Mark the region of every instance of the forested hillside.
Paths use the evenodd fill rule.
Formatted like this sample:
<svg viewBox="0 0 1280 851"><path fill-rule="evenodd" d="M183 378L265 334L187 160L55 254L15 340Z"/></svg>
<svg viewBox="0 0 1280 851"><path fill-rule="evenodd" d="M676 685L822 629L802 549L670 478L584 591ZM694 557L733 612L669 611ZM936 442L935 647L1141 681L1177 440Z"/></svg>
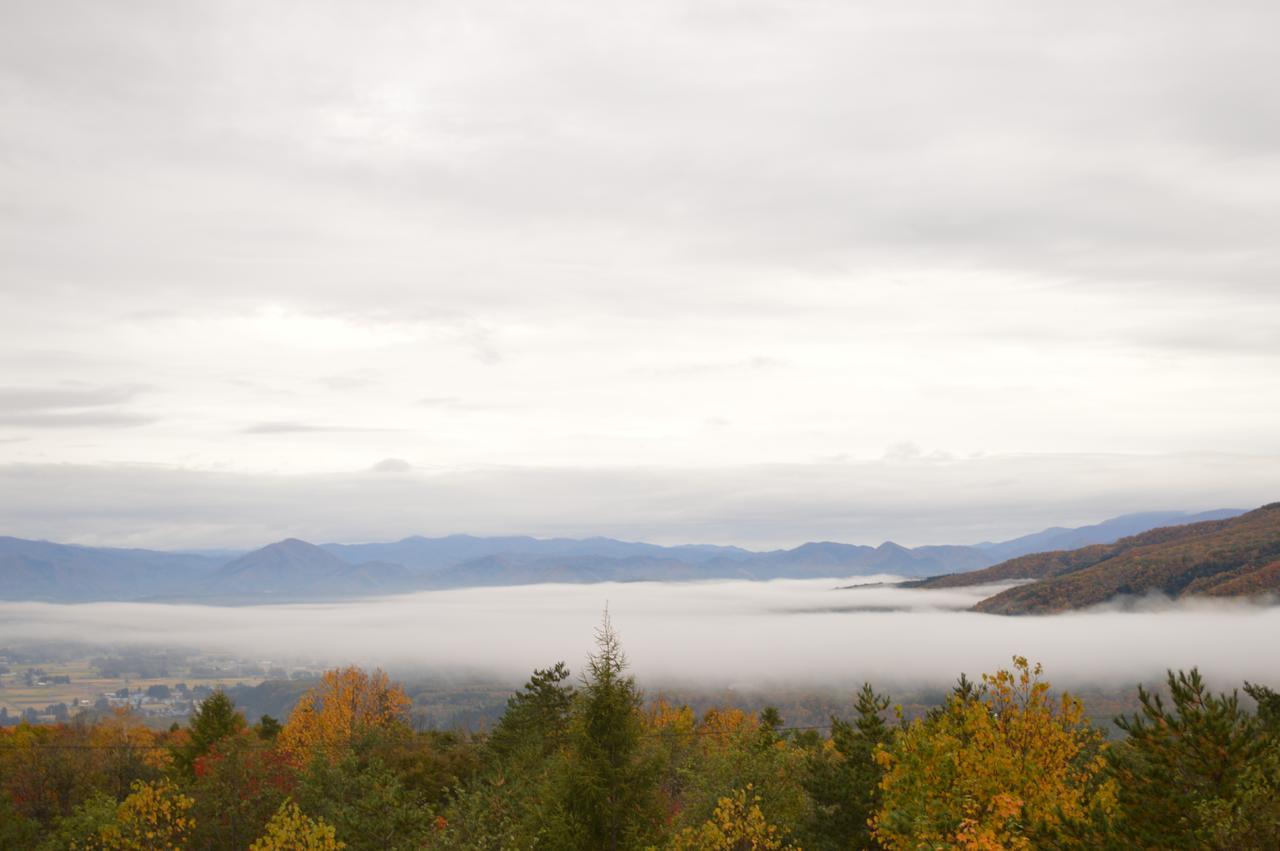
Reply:
<svg viewBox="0 0 1280 851"><path fill-rule="evenodd" d="M1192 596L1221 597L1259 597L1280 592L1280 503L1274 503L1233 518L1151 530L1108 545L1096 545L1077 550L1027 555L981 570L907 583L909 587L934 588L968 586L1024 579L1035 581L1006 590L979 603L975 610L1003 614L1044 614L1092 606L1118 597L1158 593L1173 598Z"/></svg>
<svg viewBox="0 0 1280 851"><path fill-rule="evenodd" d="M849 718L818 727L791 727L774 709L753 713L728 705L701 712L642 694L630 675L619 638L606 618L579 678L560 662L533 673L490 733L418 732L408 726L409 697L383 673L351 668L329 671L281 723L268 716L251 727L221 691L204 700L188 724L157 733L125 710L44 726L0 729L0 849L263 850L278 849L514 849L724 851L743 849L1089 848L1260 849L1280 846L1280 693L1246 683L1247 698L1210 692L1197 671L1169 674L1165 697L1139 690L1139 712L1116 721L1123 738L1109 742L1074 696L1053 692L1037 665L1015 656L1010 667L972 680L962 675L942 704L911 720L892 710L892 699L866 684L850 703Z"/></svg>

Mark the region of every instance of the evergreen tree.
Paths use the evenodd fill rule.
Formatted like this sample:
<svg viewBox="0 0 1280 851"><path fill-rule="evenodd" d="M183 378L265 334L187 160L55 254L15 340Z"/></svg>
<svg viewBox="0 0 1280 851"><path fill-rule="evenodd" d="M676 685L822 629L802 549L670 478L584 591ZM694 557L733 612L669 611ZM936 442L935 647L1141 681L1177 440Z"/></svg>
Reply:
<svg viewBox="0 0 1280 851"><path fill-rule="evenodd" d="M587 672L577 698L571 730L572 758L567 809L580 832L581 847L602 851L643 846L660 822L656 798L657 768L642 752L643 722L641 712L642 698L632 677L623 674L628 664L606 609L601 627L596 632L597 652L588 657Z"/></svg>
<svg viewBox="0 0 1280 851"><path fill-rule="evenodd" d="M268 714L263 714L255 728L260 739L267 741L274 741L281 731L282 727L281 723L275 718Z"/></svg>
<svg viewBox="0 0 1280 851"><path fill-rule="evenodd" d="M424 848L433 830L433 812L422 793L405 785L403 776L392 770L377 754L377 748L368 748L358 744L334 761L322 757L312 760L300 780L295 799L305 812L334 826L338 834L352 851L411 851Z"/></svg>
<svg viewBox="0 0 1280 851"><path fill-rule="evenodd" d="M816 851L873 847L868 821L879 806L882 769L874 761L875 748L889 740L890 732L882 717L889 704L889 698L878 694L865 682L858 694L855 706L856 718L852 723L833 717L831 721L831 743L834 754L822 749L810 755L810 772L805 786L814 803L814 818L806 837L805 846Z"/></svg>
<svg viewBox="0 0 1280 851"><path fill-rule="evenodd" d="M1266 686L1245 682L1244 690L1257 704L1256 716L1260 725L1273 737L1280 738L1280 693Z"/></svg>
<svg viewBox="0 0 1280 851"><path fill-rule="evenodd" d="M1120 817L1116 826L1117 836L1134 846L1173 849L1206 847L1204 807L1220 810L1222 801L1229 809L1245 776L1247 767L1266 752L1270 743L1257 719L1243 708L1236 693L1215 695L1208 690L1197 668L1188 672L1168 673L1167 683L1173 708L1167 708L1163 698L1139 686L1140 712L1115 721L1129 738L1112 749L1112 773L1118 781Z"/></svg>
<svg viewBox="0 0 1280 851"><path fill-rule="evenodd" d="M223 691L218 690L202 702L189 721L189 736L186 742L178 746L173 753L175 767L189 778L194 776L196 760L207 753L219 741L228 736L238 733L246 727L244 716L235 709L234 703Z"/></svg>
<svg viewBox="0 0 1280 851"><path fill-rule="evenodd" d="M574 692L573 686L565 684L571 673L562 661L547 669L536 669L522 691L509 697L506 710L488 741L489 750L500 759L508 759L518 752L527 751L543 756L550 754L562 741L568 727Z"/></svg>

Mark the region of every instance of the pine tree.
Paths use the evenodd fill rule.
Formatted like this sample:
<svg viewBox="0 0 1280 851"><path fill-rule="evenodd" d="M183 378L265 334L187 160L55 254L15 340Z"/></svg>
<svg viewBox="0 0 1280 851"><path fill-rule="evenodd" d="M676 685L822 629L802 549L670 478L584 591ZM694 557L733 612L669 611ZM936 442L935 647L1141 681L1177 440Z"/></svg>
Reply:
<svg viewBox="0 0 1280 851"><path fill-rule="evenodd" d="M581 832L582 847L600 851L609 851L641 845L658 823L656 788L658 772L642 752L643 722L641 712L642 698L632 677L623 674L628 663L606 609L601 626L596 632L597 652L588 657L587 671L577 698L571 732L573 751L567 808Z"/></svg>
<svg viewBox="0 0 1280 851"><path fill-rule="evenodd" d="M1117 719L1116 724L1129 735L1127 740L1112 750L1112 772L1118 781L1120 814L1116 830L1124 840L1138 846L1173 849L1206 847L1201 809L1214 801L1229 802L1234 798L1248 766L1264 753L1270 744L1257 719L1243 708L1236 693L1215 695L1209 691L1197 668L1188 672L1168 672L1167 681L1173 708L1167 708L1163 698L1139 686L1140 713Z"/></svg>
<svg viewBox="0 0 1280 851"><path fill-rule="evenodd" d="M883 772L874 760L875 748L889 740L890 732L881 715L889 705L889 698L878 694L865 682L858 694L855 706L856 718L852 723L833 717L831 721L831 747L834 752L818 751L810 755L810 769L806 786L814 804L814 819L806 838L805 847L815 849L872 848L869 820L879 806L880 794L879 785Z"/></svg>
<svg viewBox="0 0 1280 851"><path fill-rule="evenodd" d="M518 752L530 752L542 756L547 755L561 743L568 726L574 693L574 686L564 684L571 672L562 661L547 669L536 669L522 690L509 698L506 710L487 742L490 751L501 759L508 759Z"/></svg>
<svg viewBox="0 0 1280 851"><path fill-rule="evenodd" d="M228 736L238 733L246 727L245 717L235 709L234 703L223 691L218 690L202 702L190 719L188 740L174 750L174 763L178 770L189 778L194 776L196 760L205 755L219 741Z"/></svg>

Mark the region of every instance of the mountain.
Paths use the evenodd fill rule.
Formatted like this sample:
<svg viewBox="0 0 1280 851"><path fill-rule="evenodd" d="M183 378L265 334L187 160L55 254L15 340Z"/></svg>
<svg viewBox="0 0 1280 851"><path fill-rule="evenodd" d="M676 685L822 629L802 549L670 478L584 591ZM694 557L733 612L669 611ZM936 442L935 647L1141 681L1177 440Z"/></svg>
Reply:
<svg viewBox="0 0 1280 851"><path fill-rule="evenodd" d="M989 565L993 560L983 552L972 547L956 546L928 546L911 549L888 541L877 547L851 545L831 542L813 542L791 549L764 553L734 562L755 579L800 578L820 578L885 573L903 576L927 576L949 571L971 570Z"/></svg>
<svg viewBox="0 0 1280 851"><path fill-rule="evenodd" d="M991 556L997 562L1032 553L1077 549L1095 544L1110 544L1122 538L1156 528L1229 518L1244 514L1242 509L1221 509L1194 514L1174 511L1137 513L1116 517L1097 524L1074 528L1052 527L1043 531L998 543L985 542L975 546Z"/></svg>
<svg viewBox="0 0 1280 851"><path fill-rule="evenodd" d="M465 562L501 554L518 554L525 557L552 558L589 556L622 559L635 557L672 558L695 564L718 558L739 559L757 555L741 548L706 545L683 545L668 547L644 543L627 542L601 537L582 539L553 538L539 539L527 536L481 537L466 535L452 535L439 538L414 536L390 543L324 544L322 548L344 560L354 563L375 560L397 563L418 571L432 571L455 567Z"/></svg>
<svg viewBox="0 0 1280 851"><path fill-rule="evenodd" d="M285 597L289 598L326 597L366 593L392 593L411 589L415 585L413 573L402 565L385 562L350 563L313 544L293 538L271 544L237 558L220 568L211 578L204 590L210 595L224 597L240 595Z"/></svg>
<svg viewBox="0 0 1280 851"><path fill-rule="evenodd" d="M675 560L636 556L618 558L595 556L574 556L542 558L513 555L490 555L432 574L424 580L429 588L524 585L546 583L589 583L613 581L662 581L673 582L717 578L754 578L740 568L722 570Z"/></svg>
<svg viewBox="0 0 1280 851"><path fill-rule="evenodd" d="M1014 565L1004 560L1029 548L1084 541L1109 545L1130 530L1144 531L1161 518L1175 524L1208 516L1169 512L1129 515L1078 529L1054 528L1010 541L968 546L925 546L908 548L889 541L875 547L827 541L806 543L791 549L755 552L732 546L698 545L665 546L598 537L583 539L453 535L435 538L415 536L393 542L319 545L291 538L250 552L227 550L175 552L87 547L0 537L0 599L75 602L98 600L180 599L222 602L330 598L485 585L520 585L546 582L671 581L734 579L838 578L882 573L908 577L924 577L980 570L1002 562L1000 571L984 573L993 582L1001 576L1043 577L1086 562L1089 556L1054 554ZM1238 511L1210 512L1226 517Z"/></svg>
<svg viewBox="0 0 1280 851"><path fill-rule="evenodd" d="M1025 556L982 570L911 583L915 587L949 587L1021 580L1033 580L987 598L974 607L976 611L1000 614L1046 614L1090 607L1118 598L1157 593L1173 598L1194 597L1252 597L1280 593L1280 503L1274 503L1236 517L1155 529L1108 544L1068 551Z"/></svg>
<svg viewBox="0 0 1280 851"><path fill-rule="evenodd" d="M0 536L0 599L75 602L101 600L125 600L180 591L207 578L221 564L218 560L195 554L161 552L139 549L95 548Z"/></svg>

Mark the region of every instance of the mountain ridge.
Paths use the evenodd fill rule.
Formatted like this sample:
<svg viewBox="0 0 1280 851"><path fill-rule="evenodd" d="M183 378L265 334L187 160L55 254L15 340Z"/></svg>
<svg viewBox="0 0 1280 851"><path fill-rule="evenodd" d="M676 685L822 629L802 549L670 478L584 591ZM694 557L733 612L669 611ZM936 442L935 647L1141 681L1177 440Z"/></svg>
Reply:
<svg viewBox="0 0 1280 851"><path fill-rule="evenodd" d="M227 551L177 552L92 547L0 537L0 599L63 602L160 599L247 602L394 594L412 591L492 585L521 585L547 582L672 581L723 579L839 578L876 574L920 577L981 571L996 564L990 548L1010 544L1023 547L1030 536L996 544L905 547L888 540L876 546L824 541L808 542L793 548L757 552L731 546L691 544L668 546L598 537L582 539L455 535L432 538L416 535L390 542L314 544L291 537L248 552ZM1073 531L1096 536L1102 530L1160 513L1122 517ZM1061 534L1057 527L1036 534Z"/></svg>
<svg viewBox="0 0 1280 851"><path fill-rule="evenodd" d="M1238 516L1152 529L1106 544L1097 544L1079 549L1022 556L988 568L904 583L906 587L933 588L962 587L1017 580L1031 580L979 601L973 611L1011 615L1056 613L1087 608L1121 599L1157 594L1174 599L1189 597L1259 597L1280 593L1280 503L1272 503Z"/></svg>

